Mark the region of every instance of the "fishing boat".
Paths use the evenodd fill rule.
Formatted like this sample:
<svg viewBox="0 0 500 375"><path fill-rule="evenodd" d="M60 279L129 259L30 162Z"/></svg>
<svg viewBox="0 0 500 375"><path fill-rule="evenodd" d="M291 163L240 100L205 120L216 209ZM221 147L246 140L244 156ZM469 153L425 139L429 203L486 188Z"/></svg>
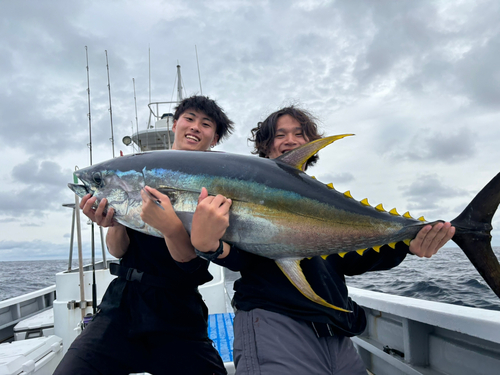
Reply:
<svg viewBox="0 0 500 375"><path fill-rule="evenodd" d="M427 375L495 374L500 373L500 312L476 308L472 308L391 295L349 287L350 296L366 311L368 324L364 333L353 340L369 372L378 375L394 374ZM73 221L68 268L56 274L56 285L0 302L0 375L29 374L52 374L72 342L84 328L89 315L100 301L107 287L114 277L109 273L109 265L117 260L108 260L102 247L102 261L83 266L80 250L78 255L80 266L72 270L73 244L75 234L79 237L79 211L76 203L65 205L73 210ZM232 282L237 275L211 263L208 269L215 278L199 288L209 311L208 332L223 360L229 375L235 373L233 358L233 324L234 312L231 306ZM151 102L148 106L150 111L150 121L146 129L123 138L124 144L134 146L140 151L169 149L174 139L172 112L160 110L165 106L170 107L177 102ZM178 65L178 101L182 100L180 69ZM228 273L232 276L230 281L225 280Z"/></svg>

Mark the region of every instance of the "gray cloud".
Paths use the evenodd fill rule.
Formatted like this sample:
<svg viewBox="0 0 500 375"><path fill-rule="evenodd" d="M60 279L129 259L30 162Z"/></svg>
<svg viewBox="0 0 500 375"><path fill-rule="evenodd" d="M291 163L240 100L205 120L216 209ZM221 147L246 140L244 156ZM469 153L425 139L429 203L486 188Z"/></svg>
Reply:
<svg viewBox="0 0 500 375"><path fill-rule="evenodd" d="M151 50L152 101L175 100L174 81L177 62L181 64L186 95L200 92L194 46L197 46L204 94L216 99L236 123L235 134L216 149L247 154L253 149L246 141L253 126L274 110L291 102L297 102L323 120L322 129L325 134L336 134L338 130L357 133L356 142L337 148L359 156L363 163L345 165L368 181L378 181L373 161L384 156L392 174L408 181L408 170L429 171L424 177L399 191L411 194L413 207L429 211L445 205L457 205L447 201L461 192L442 185L437 177L460 165L482 165L485 170L497 168L489 160L497 160L500 72L497 62L500 50L498 22L500 6L496 1L432 2L353 1L345 2L317 1L300 2L274 1L232 2L176 1L126 3L91 1L84 4L62 1L4 2L0 15L0 70L0 141L9 148L2 156L5 181L0 190L0 226L16 223L23 227L51 220L53 212L63 210L60 204L74 198L66 186L75 165L85 166L89 161L87 146L89 142L86 63L84 46L88 46L90 75L92 135L94 163L111 157L108 91L104 50L108 50L116 151L132 152L120 140L136 130L132 77L135 78L139 129L144 129L148 120L149 84L148 46ZM330 166L323 163L318 178L326 182L355 184L354 173L335 174ZM10 239L16 234L3 231L0 241ZM369 187L377 197L378 185ZM62 231L51 235L60 238L67 232ZM432 198L424 192L436 193ZM36 214L39 221L29 217Z"/></svg>
<svg viewBox="0 0 500 375"><path fill-rule="evenodd" d="M31 216L36 212L37 218L42 218L47 214L46 210L61 210L61 203L66 199L71 198L72 195L67 187L67 184L72 173L70 169L62 169L60 165L51 161L38 161L33 158L24 163L16 165L12 170L12 176L17 188L15 191L2 191L0 194L0 213L4 215L26 216ZM22 225L33 225L25 222L24 221Z"/></svg>
<svg viewBox="0 0 500 375"><path fill-rule="evenodd" d="M465 195L468 196L468 192L464 189L454 188L443 185L438 176L434 174L420 175L414 182L409 185L401 186L399 188L407 198L409 202L409 209L415 209L421 211L428 211L440 209L442 200L446 198L460 197Z"/></svg>
<svg viewBox="0 0 500 375"><path fill-rule="evenodd" d="M452 164L462 162L471 158L475 155L477 146L476 145L477 141L471 129L463 127L446 132L438 130L427 130L424 132L419 132L419 135L414 135L403 151L397 150L396 151L388 150L392 158L413 161L425 160L442 162Z"/></svg>

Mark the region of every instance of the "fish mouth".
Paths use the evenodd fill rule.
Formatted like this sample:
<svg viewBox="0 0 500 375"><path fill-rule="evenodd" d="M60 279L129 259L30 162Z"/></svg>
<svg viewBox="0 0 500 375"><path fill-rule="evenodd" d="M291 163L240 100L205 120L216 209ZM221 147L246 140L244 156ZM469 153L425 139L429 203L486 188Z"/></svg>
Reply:
<svg viewBox="0 0 500 375"><path fill-rule="evenodd" d="M85 185L76 184L72 183L68 183L68 187L77 195L81 198L82 198L86 195L89 194L93 195L92 191Z"/></svg>

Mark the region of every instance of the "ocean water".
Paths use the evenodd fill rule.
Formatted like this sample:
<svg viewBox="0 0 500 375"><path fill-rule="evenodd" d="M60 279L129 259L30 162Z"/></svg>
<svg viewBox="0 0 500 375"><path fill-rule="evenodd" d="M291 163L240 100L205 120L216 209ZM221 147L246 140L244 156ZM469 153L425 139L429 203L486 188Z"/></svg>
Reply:
<svg viewBox="0 0 500 375"><path fill-rule="evenodd" d="M348 286L397 295L427 300L500 311L500 298L495 295L462 251L458 248L443 248L435 255L429 259L408 255L400 265L390 270L377 272L369 272L358 276L348 277L346 281ZM493 251L500 260L500 247L494 247Z"/></svg>
<svg viewBox="0 0 500 375"><path fill-rule="evenodd" d="M421 299L500 311L500 299L490 289L460 249L456 248L445 248L429 259L422 259L415 256L408 256L399 266L387 271L371 272L358 276L348 277L346 281L348 286ZM65 270L67 266L67 260L42 260L40 261L18 261L0 262L0 301L17 296L55 284L55 273ZM232 282L240 275L227 270L226 274L228 291L232 291ZM494 252L500 259L500 247L494 247ZM77 266L76 261L72 267Z"/></svg>

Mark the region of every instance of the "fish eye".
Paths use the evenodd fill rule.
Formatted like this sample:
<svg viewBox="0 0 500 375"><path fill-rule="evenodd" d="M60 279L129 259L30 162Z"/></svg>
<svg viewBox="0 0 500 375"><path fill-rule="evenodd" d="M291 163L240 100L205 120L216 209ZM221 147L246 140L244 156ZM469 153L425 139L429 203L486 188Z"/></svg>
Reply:
<svg viewBox="0 0 500 375"><path fill-rule="evenodd" d="M98 187L102 187L103 183L102 177L100 172L95 172L93 175L93 180L96 184Z"/></svg>

